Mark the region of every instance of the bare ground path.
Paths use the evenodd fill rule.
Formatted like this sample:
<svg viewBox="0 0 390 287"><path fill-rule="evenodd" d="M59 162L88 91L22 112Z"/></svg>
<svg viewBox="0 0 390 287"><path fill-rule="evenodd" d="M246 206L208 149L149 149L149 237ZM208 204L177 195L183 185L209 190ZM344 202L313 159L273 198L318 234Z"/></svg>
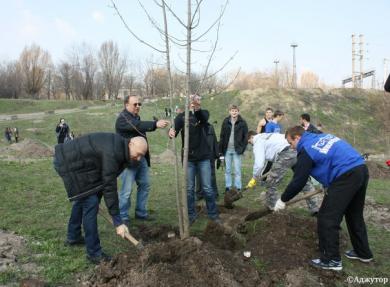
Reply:
<svg viewBox="0 0 390 287"><path fill-rule="evenodd" d="M65 109L60 109L48 111L32 113L16 114L0 114L0 121L20 120L41 119L49 115L61 115L79 112L85 111L86 109L91 110L101 109L107 107L111 106L111 104L105 104L107 105L91 106L84 106L79 108Z"/></svg>

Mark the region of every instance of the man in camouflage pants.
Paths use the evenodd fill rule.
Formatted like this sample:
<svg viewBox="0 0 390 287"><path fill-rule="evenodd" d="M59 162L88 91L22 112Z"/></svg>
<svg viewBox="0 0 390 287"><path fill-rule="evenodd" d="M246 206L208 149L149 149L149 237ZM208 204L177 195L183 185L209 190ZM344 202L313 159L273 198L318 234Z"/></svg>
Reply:
<svg viewBox="0 0 390 287"><path fill-rule="evenodd" d="M266 204L270 209L274 208L275 204L279 197L277 192L277 188L290 167L293 168L297 161L297 152L289 147L290 145L282 134L271 133L255 134L257 133L251 130L248 134L248 142L253 145L253 151L255 160L253 170L253 177L248 183L247 188L253 188L256 184L257 180L259 180L268 160L274 164L268 174L265 185L267 189L266 196ZM308 208L313 216L317 215L319 209L316 200L312 197L306 200ZM314 187L309 179L302 191L306 193L314 191Z"/></svg>

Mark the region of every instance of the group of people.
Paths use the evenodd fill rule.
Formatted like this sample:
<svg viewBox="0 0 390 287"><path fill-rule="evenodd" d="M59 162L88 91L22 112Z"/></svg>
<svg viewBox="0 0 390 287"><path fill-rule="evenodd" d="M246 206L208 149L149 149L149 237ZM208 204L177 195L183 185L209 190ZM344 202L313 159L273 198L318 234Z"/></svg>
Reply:
<svg viewBox="0 0 390 287"><path fill-rule="evenodd" d="M19 139L19 131L17 127L11 128L6 126L4 134L5 139L8 143L12 143L12 137L14 137L15 144L16 143L18 143Z"/></svg>
<svg viewBox="0 0 390 287"><path fill-rule="evenodd" d="M215 179L214 164L216 160L224 159L225 171L225 193L230 192L234 189L241 193L241 162L248 143L253 145L254 160L253 175L246 187L251 189L259 182L267 188L266 205L275 212L284 209L288 201L301 191L306 192L313 190L312 177L327 189L320 208L315 200L307 200L308 206L313 215L318 215L318 229L320 257L311 261L312 265L323 269L342 270L342 265L339 251L338 236L341 220L345 216L353 248L345 254L348 258L368 262L372 260L372 254L369 247L363 215L364 200L368 181L368 172L362 156L345 141L333 135L323 133L311 124L309 114L301 114L300 125L288 128L285 135L281 134L282 129L280 123L284 116L283 112L267 109L264 118L260 120L256 131L250 131L237 105L230 105L229 114L223 121L218 145L213 127L209 122L209 111L202 108L200 95L191 95L189 103L189 136L187 178L186 186L189 222L193 224L197 219L195 189L195 183L197 175L203 197L206 203L208 218L217 223L221 223L216 202L217 196L213 183ZM125 97L123 111L119 113L115 124L116 134L98 133L86 135L64 144L60 144L55 147L54 164L56 170L63 179L69 198L73 203L72 211L68 226L67 245L86 244L87 258L92 262L96 263L110 258L101 249L97 228L97 217L99 201L103 196L116 229L117 234L124 237L130 223L129 211L131 204L130 200L133 184L137 184L137 194L135 210L135 220L155 220L147 211L147 203L150 190L150 157L146 133L165 128L170 124L167 120L142 121L140 116L141 102L139 97L134 95ZM180 133L184 149L185 113L181 112L174 118L174 124L168 131L169 138L174 139ZM277 187L289 168L293 169L294 175L280 198L277 192ZM117 188L117 176L122 180L122 186L118 195ZM83 225L85 238L81 235L81 225ZM234 180L232 175L234 165Z"/></svg>

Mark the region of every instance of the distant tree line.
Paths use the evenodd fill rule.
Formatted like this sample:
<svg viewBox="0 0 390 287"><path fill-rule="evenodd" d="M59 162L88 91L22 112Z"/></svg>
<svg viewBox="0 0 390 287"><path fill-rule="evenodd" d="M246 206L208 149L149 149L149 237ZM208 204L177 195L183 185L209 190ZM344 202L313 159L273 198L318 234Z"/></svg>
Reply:
<svg viewBox="0 0 390 287"><path fill-rule="evenodd" d="M121 54L116 43L108 41L102 44L96 54L92 48L85 44L72 49L64 60L54 64L49 53L37 45L33 44L24 48L17 60L0 63L0 98L64 99L69 100L89 100L116 99L121 95L135 93L146 98L152 98L168 96L169 90L168 72L164 66L154 63L152 59L139 64L129 60L124 53ZM226 88L239 90L261 88L291 88L292 75L288 65L284 64L278 71L264 72L257 71L250 73L240 72L233 82L228 84L229 80L235 72L212 76L204 80L201 73L192 72L191 77L191 90L200 92L202 94L214 93ZM309 71L301 73L299 88L316 88L324 86L319 82L319 78L315 73ZM172 78L175 95L184 95L186 88L186 75L179 71L172 71Z"/></svg>
<svg viewBox="0 0 390 287"><path fill-rule="evenodd" d="M17 60L0 63L0 98L22 98L45 99L88 100L115 99L122 93L127 94L136 93L146 98L162 97L168 96L169 90L166 69L150 60L146 60L144 64L131 62L125 55L120 53L117 44L111 41L107 41L102 44L96 54L87 44L82 44L69 52L66 58L54 64L49 53L36 44L25 47ZM175 94L185 94L186 82L185 74L177 71L172 74ZM200 93L211 93L224 84L214 76L204 81ZM201 74L193 73L191 82L193 90L197 90L202 80Z"/></svg>

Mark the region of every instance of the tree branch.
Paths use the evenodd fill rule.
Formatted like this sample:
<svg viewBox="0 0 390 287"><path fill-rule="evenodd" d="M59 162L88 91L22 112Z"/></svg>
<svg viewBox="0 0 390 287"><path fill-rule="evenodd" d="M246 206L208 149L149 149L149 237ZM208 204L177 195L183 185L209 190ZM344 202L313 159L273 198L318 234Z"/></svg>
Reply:
<svg viewBox="0 0 390 287"><path fill-rule="evenodd" d="M140 0L138 0L139 5L140 5L144 12L147 17L151 23L161 35L165 37L165 31L159 26L157 22L149 13L146 9L144 5L142 4ZM186 46L185 41L187 40L183 39L180 39L168 34L168 38L175 44L181 46ZM157 5L162 8L162 5L157 3L158 2L154 1L156 4ZM182 42L184 43L179 43Z"/></svg>
<svg viewBox="0 0 390 287"><path fill-rule="evenodd" d="M212 49L212 51L209 57L203 77L202 81L201 81L196 93L198 93L201 89L202 88L206 78L210 64L214 56L217 46L219 38L219 33L221 20L220 22L219 20L217 28L216 39L214 45Z"/></svg>
<svg viewBox="0 0 390 287"><path fill-rule="evenodd" d="M161 0L163 1L165 6L168 10L177 20L184 28L187 28L187 26L177 15L170 7L169 4L168 6L165 0ZM156 0L152 0L156 3L158 2Z"/></svg>
<svg viewBox="0 0 390 287"><path fill-rule="evenodd" d="M204 36L220 21L226 10L228 3L229 0L226 0L226 1L223 7L222 8L221 12L219 16L213 24L209 26L209 28L205 30L205 32L201 34L201 35L191 41L194 42L198 41Z"/></svg>
<svg viewBox="0 0 390 287"><path fill-rule="evenodd" d="M193 30L194 29L199 25L200 21L200 7L203 1L204 0L196 0L197 4L197 6L192 16L191 26ZM195 16L197 16L197 20L195 25L193 24L195 19Z"/></svg>
<svg viewBox="0 0 390 287"><path fill-rule="evenodd" d="M113 4L113 9L115 10L117 14L120 18L125 27L133 37L135 37L138 41L156 51L160 53L166 53L166 51L157 48L140 38L137 34L135 34L124 19L122 15L116 5L114 1L115 0L111 0L112 6Z"/></svg>

